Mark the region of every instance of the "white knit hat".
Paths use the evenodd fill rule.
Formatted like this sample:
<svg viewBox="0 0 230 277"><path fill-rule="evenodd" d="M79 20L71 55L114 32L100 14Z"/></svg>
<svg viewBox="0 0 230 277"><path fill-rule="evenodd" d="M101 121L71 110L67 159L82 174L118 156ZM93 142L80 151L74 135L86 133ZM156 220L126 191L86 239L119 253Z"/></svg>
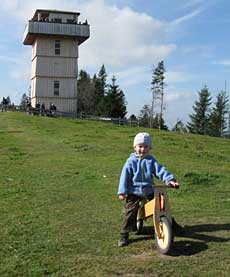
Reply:
<svg viewBox="0 0 230 277"><path fill-rule="evenodd" d="M139 133L135 136L133 144L134 147L139 144L143 144L149 146L151 149L152 147L152 141L151 137L148 133L142 132L143 133Z"/></svg>

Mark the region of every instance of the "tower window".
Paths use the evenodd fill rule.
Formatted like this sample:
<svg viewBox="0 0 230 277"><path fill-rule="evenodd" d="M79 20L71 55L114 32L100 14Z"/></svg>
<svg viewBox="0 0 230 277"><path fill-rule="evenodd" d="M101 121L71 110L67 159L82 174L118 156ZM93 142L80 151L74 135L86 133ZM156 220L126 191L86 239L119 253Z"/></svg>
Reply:
<svg viewBox="0 0 230 277"><path fill-rule="evenodd" d="M54 81L54 94L55 96L59 96L60 85L60 81Z"/></svg>
<svg viewBox="0 0 230 277"><path fill-rule="evenodd" d="M60 40L55 40L55 55L60 55L60 49L61 45L60 44Z"/></svg>

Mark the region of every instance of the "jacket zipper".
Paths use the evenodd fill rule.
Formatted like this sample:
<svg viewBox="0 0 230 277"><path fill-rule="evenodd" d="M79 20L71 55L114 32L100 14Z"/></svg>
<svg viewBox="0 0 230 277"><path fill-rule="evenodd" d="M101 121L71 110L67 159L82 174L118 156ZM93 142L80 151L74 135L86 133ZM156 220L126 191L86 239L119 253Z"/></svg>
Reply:
<svg viewBox="0 0 230 277"><path fill-rule="evenodd" d="M141 189L142 191L142 195L145 196L145 193L143 189L144 187L143 182L144 184L144 174L143 165L142 158L140 162L141 162L141 171L142 185Z"/></svg>

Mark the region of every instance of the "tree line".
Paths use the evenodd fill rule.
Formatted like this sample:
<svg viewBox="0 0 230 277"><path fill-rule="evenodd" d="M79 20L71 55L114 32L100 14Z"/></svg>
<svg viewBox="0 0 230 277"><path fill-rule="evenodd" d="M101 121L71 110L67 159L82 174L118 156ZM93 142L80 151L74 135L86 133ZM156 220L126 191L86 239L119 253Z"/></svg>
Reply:
<svg viewBox="0 0 230 277"><path fill-rule="evenodd" d="M104 64L102 65L98 74L94 74L93 78L84 70L80 70L78 81L78 113L80 113L115 118L124 118L127 113L127 102L125 98L125 95L116 83L116 78L113 76L109 85L107 82L107 75ZM129 116L132 121L138 120L140 126L168 130L163 117L164 103L164 89L166 85L164 81L165 77L164 76L165 70L164 63L162 60L153 72L152 83L151 81L152 89L152 106L144 105L143 109L139 112L138 116L134 115Z"/></svg>
<svg viewBox="0 0 230 277"><path fill-rule="evenodd" d="M204 86L198 93L198 100L196 100L193 106L194 112L188 116L190 116L190 121L187 126L189 132L196 134L213 136L220 137L224 135L228 131L229 133L229 119L230 121L229 112L229 99L226 95L226 91L220 91L218 94L214 103L212 103L212 99L211 94L207 86Z"/></svg>
<svg viewBox="0 0 230 277"><path fill-rule="evenodd" d="M220 91L217 96L215 101L213 104L211 94L207 86L204 86L198 93L198 100L196 100L193 106L193 113L189 115L190 119L186 126L181 120L178 120L172 130L182 132L189 132L194 134L207 135L219 137L226 135L230 136L230 116L229 99L226 95L226 91ZM157 128L163 130L168 130L163 117L165 106L164 100L166 83L164 75L166 71L164 64L164 61L160 61L157 67L153 70L151 83L152 101L151 105L144 105L139 115L140 125L153 128Z"/></svg>
<svg viewBox="0 0 230 277"><path fill-rule="evenodd" d="M107 73L104 65L102 65L98 73L93 75L93 78L84 70L80 70L77 82L78 88L77 110L78 114L92 115L104 117L126 119L127 109L127 102L123 91L118 84L115 76L112 77L110 83L107 82ZM178 120L172 130L180 132L189 132L195 134L215 136L219 137L230 131L230 123L229 100L225 91L220 91L216 98L215 102L213 104L211 94L207 86L204 86L198 93L198 100L196 100L193 106L193 113L189 115L190 120L186 125L180 120ZM164 111L166 110L165 99L165 88L167 85L165 81L165 74L166 70L163 59L152 71L151 86L152 100L150 104L144 104L143 108L140 110L137 116L133 114L129 117L130 120L137 121L139 126L155 128L162 130L169 130L164 119ZM24 105L28 98L24 93L20 105Z"/></svg>
<svg viewBox="0 0 230 277"><path fill-rule="evenodd" d="M80 70L79 74L78 83L78 99L77 101L78 105L77 107L78 113L115 118L124 118L127 113L127 103L124 92L120 89L119 85L117 85L115 76L112 76L111 83L107 83L107 75L106 70L103 64L100 69L98 75L94 74L93 78L84 70Z"/></svg>

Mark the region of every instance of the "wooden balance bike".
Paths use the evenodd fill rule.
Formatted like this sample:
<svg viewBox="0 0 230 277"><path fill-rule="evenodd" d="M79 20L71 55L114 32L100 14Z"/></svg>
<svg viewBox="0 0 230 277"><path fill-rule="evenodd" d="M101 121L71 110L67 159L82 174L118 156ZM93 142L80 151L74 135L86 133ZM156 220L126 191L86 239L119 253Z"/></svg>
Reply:
<svg viewBox="0 0 230 277"><path fill-rule="evenodd" d="M155 238L156 244L158 251L162 254L166 254L170 251L173 241L172 222L172 218L170 212L167 190L168 187L165 185L158 185L154 187L154 199L150 200L151 201L144 200L140 202L140 206L138 211L137 220L137 233L141 233L143 226L144 221L148 219L148 218L152 218L154 226L155 234Z"/></svg>

